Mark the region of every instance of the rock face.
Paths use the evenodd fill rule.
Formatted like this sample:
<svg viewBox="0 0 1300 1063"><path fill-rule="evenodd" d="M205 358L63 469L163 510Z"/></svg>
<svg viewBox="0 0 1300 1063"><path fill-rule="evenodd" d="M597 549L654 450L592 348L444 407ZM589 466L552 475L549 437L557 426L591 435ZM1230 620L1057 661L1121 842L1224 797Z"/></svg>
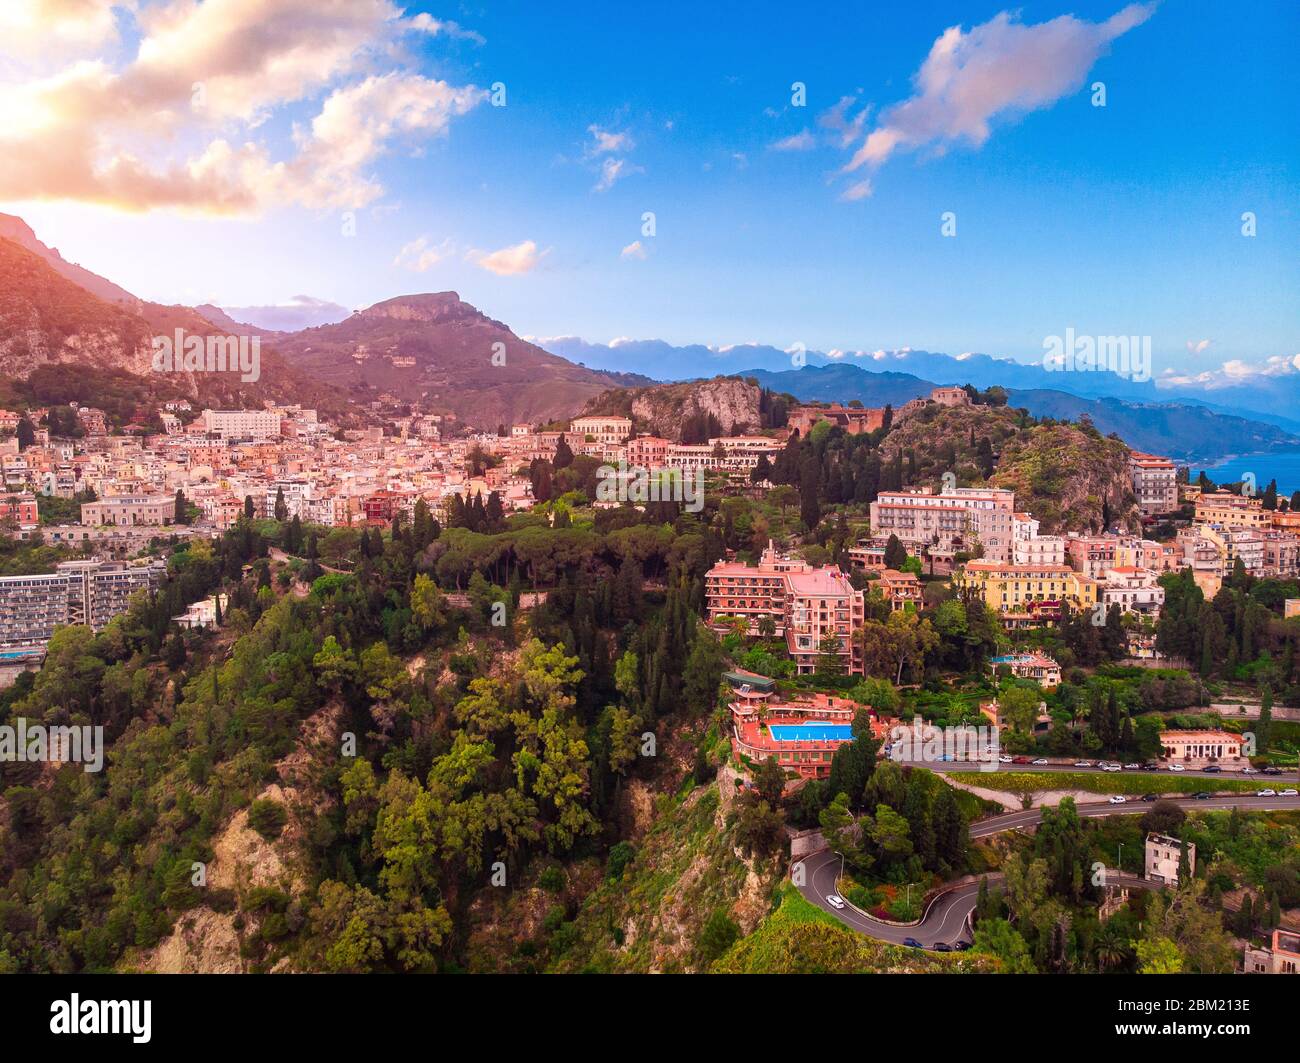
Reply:
<svg viewBox="0 0 1300 1063"><path fill-rule="evenodd" d="M706 381L660 385L607 392L587 405L586 414L621 414L632 418L637 431L677 441L681 441L683 424L701 415L716 417L723 434L757 429L760 423L759 404L761 388L741 377L717 377Z"/></svg>

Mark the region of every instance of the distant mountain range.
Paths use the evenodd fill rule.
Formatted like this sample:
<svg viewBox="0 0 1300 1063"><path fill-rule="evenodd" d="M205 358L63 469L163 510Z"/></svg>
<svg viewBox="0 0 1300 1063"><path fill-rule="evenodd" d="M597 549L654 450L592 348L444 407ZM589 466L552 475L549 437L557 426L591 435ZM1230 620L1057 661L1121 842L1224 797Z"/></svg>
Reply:
<svg viewBox="0 0 1300 1063"><path fill-rule="evenodd" d="M1090 399L1052 390L1007 388L1008 404L1027 409L1033 416L1076 421L1086 415L1103 435L1114 433L1135 449L1161 454L1189 464L1214 461L1233 456L1300 448L1300 438L1275 426L1193 404L1126 401L1110 397ZM773 372L757 368L741 372L766 387L804 401L860 401L869 406L898 405L927 394L940 383L899 372L870 372L859 366L842 363Z"/></svg>
<svg viewBox="0 0 1300 1063"><path fill-rule="evenodd" d="M1300 448L1300 413L1290 418L1285 412L1300 410L1300 373L1256 376L1238 386L1210 389L1157 387L1153 381L1136 382L1108 372L1062 372L982 354L949 355L912 349L832 356L816 351L787 351L761 343L715 348L699 345L675 346L659 340L622 340L609 344L594 344L573 336L541 340L546 349L591 367L633 372L651 367L664 380L687 380L729 374L754 376L767 386L807 401L848 401L854 397L869 405L899 404L941 385L999 386L1020 396L1014 402L1039 416L1072 417L1087 413L1101 431L1118 433L1135 447L1155 450L1184 461L1211 461L1254 452Z"/></svg>
<svg viewBox="0 0 1300 1063"><path fill-rule="evenodd" d="M837 356L750 344L718 349L697 345L679 347L655 340L594 344L572 337L530 342L449 292L413 294L383 301L334 323L283 332L247 324L218 306L165 306L140 299L109 280L68 261L41 242L23 219L0 213L0 374L19 382L45 367L82 365L100 372L123 374L138 380L142 398L180 391L209 403L254 405L266 398L311 403L330 413L358 412L374 399L385 398L454 414L471 425L488 428L515 422L543 422L570 417L608 389L734 375L754 377L765 386L806 401L860 401L870 406L899 405L940 385L1002 386L1013 404L1040 416L1074 420L1086 414L1103 433L1114 432L1135 448L1163 453L1182 461L1208 463L1237 455L1300 448L1300 422L1286 415L1300 408L1300 374L1283 372L1219 390L1165 389L1103 373L1064 373L981 354L947 355L913 350ZM172 375L161 381L151 370L150 340L180 328L192 334L258 335L262 342L262 380L253 386L219 374Z"/></svg>
<svg viewBox="0 0 1300 1063"><path fill-rule="evenodd" d="M1085 398L1114 398L1133 403L1175 403L1196 405L1277 426L1288 432L1300 434L1300 372L1254 373L1235 382L1221 376L1211 385L1157 386L1153 380L1135 381L1110 372L1060 372L1036 365L977 353L953 355L910 349L830 355L812 350L793 352L762 344L745 344L719 348L696 345L675 346L659 340L621 340L608 344L593 344L574 336L540 340L545 349L593 368L632 372L650 372L664 380L682 380L761 369L773 372L789 371L797 367L854 366L871 373L890 372L907 374L941 385L970 385L982 389L995 385L1023 391L1059 391Z"/></svg>

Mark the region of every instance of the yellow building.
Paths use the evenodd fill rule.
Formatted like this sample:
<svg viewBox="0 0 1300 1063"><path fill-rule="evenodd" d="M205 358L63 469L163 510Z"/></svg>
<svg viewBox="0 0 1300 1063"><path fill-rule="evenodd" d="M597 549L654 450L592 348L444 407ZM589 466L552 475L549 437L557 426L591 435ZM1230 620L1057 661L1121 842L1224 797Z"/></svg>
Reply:
<svg viewBox="0 0 1300 1063"><path fill-rule="evenodd" d="M1026 625L1059 619L1061 601L1067 602L1074 611L1092 610L1099 599L1099 583L1064 565L1031 564L1020 565L974 559L953 575L952 582L959 590L972 589L979 593L987 606L1002 615L1004 623Z"/></svg>
<svg viewBox="0 0 1300 1063"><path fill-rule="evenodd" d="M1219 525L1225 528L1238 528L1255 529L1266 528L1271 525L1274 514L1263 509L1261 498L1220 491L1209 494L1202 494L1195 502L1195 523Z"/></svg>

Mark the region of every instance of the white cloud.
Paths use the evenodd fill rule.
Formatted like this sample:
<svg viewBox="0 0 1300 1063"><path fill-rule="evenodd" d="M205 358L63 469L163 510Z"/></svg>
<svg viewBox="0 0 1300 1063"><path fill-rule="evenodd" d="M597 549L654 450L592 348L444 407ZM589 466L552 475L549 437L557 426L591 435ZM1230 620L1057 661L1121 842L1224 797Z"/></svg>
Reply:
<svg viewBox="0 0 1300 1063"><path fill-rule="evenodd" d="M846 95L842 97L830 108L818 117L818 125L832 133L840 148L847 148L861 137L865 124L871 112L870 106L862 108L857 114L850 117L850 112L858 102L857 96Z"/></svg>
<svg viewBox="0 0 1300 1063"><path fill-rule="evenodd" d="M1157 383L1162 386L1199 386L1209 390L1238 386L1255 379L1288 376L1300 370L1300 353L1290 358L1278 355L1268 357L1259 362L1249 362L1242 359L1230 359L1225 361L1216 369L1203 370L1193 373L1167 369L1159 377Z"/></svg>
<svg viewBox="0 0 1300 1063"><path fill-rule="evenodd" d="M457 39L465 39L481 45L486 43L485 38L475 31L465 29L455 22L448 20L439 20L426 13L419 13L406 21L406 25L413 30L426 33L432 36L444 36Z"/></svg>
<svg viewBox="0 0 1300 1063"><path fill-rule="evenodd" d="M606 191L618 181L633 174L643 172L641 168L630 163L627 159L608 157L601 162L600 176L594 188L595 191Z"/></svg>
<svg viewBox="0 0 1300 1063"><path fill-rule="evenodd" d="M647 251L639 239L623 248L621 252L621 257L625 259L632 258L641 260L645 260L647 256Z"/></svg>
<svg viewBox="0 0 1300 1063"><path fill-rule="evenodd" d="M468 253L467 260L484 269L502 276L521 275L533 270L550 249L539 253L536 243L530 239L520 243L491 252L473 250Z"/></svg>
<svg viewBox="0 0 1300 1063"><path fill-rule="evenodd" d="M593 123L587 128L593 139L587 150L588 156L595 156L603 154L626 153L636 145L628 132L611 132Z"/></svg>
<svg viewBox="0 0 1300 1063"><path fill-rule="evenodd" d="M854 183L845 189L839 198L843 201L851 202L858 201L871 196L873 192L872 182L867 178Z"/></svg>
<svg viewBox="0 0 1300 1063"><path fill-rule="evenodd" d="M1198 341L1186 341L1186 349L1192 354L1200 354L1210 347L1213 341L1210 339L1202 339Z"/></svg>
<svg viewBox="0 0 1300 1063"><path fill-rule="evenodd" d="M403 246L394 260L394 265L417 272L423 272L455 254L454 244L449 237L436 245L431 245L427 236L421 236Z"/></svg>
<svg viewBox="0 0 1300 1063"><path fill-rule="evenodd" d="M375 201L384 189L368 169L400 136L422 140L444 134L453 118L475 107L487 94L472 86L458 87L393 65L397 37L412 28L390 0L209 0L157 0L135 14L141 37L135 55L127 60L85 59L43 77L0 80L0 114L19 116L0 126L0 199L67 199L141 211L164 207L211 213L254 213L271 206L295 202L313 208L356 209ZM295 126L287 158L249 137L283 106L322 98L318 113L306 126ZM39 0L41 25L57 28L59 14L76 8L103 9L89 0Z"/></svg>
<svg viewBox="0 0 1300 1063"><path fill-rule="evenodd" d="M816 141L814 135L806 128L797 133L777 141L771 145L772 150L785 152L810 150L815 147Z"/></svg>
<svg viewBox="0 0 1300 1063"><path fill-rule="evenodd" d="M949 28L936 40L914 79L915 95L887 109L845 168L848 172L866 165L878 167L898 149L914 150L930 143L942 150L954 142L965 141L977 147L988 139L993 118L1015 116L1048 107L1082 87L1090 69L1115 39L1152 17L1155 4L1132 3L1102 23L1091 23L1067 14L1033 26L1020 23L1018 14L1004 12L965 33L959 25Z"/></svg>

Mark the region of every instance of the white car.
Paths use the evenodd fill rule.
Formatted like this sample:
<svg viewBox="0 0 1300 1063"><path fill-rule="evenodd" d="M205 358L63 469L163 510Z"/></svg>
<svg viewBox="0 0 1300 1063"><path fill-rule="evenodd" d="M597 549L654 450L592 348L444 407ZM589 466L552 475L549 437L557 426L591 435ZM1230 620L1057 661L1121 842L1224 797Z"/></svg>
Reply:
<svg viewBox="0 0 1300 1063"><path fill-rule="evenodd" d="M1075 768L1089 768L1093 766L1092 762L1084 760L1082 760L1074 763Z"/></svg>
<svg viewBox="0 0 1300 1063"><path fill-rule="evenodd" d="M1300 796L1300 792L1295 788L1287 788L1278 792L1278 796Z"/></svg>
<svg viewBox="0 0 1300 1063"><path fill-rule="evenodd" d="M1186 770L1182 765L1176 764L1172 764L1169 769L1172 772L1182 772Z"/></svg>
<svg viewBox="0 0 1300 1063"><path fill-rule="evenodd" d="M1120 772L1122 769L1119 764L1107 764L1102 766L1102 770L1109 772Z"/></svg>
<svg viewBox="0 0 1300 1063"><path fill-rule="evenodd" d="M832 894L825 897L828 904L837 909L843 909L845 906L845 901L837 894Z"/></svg>
<svg viewBox="0 0 1300 1063"><path fill-rule="evenodd" d="M1271 788L1265 788L1257 791L1256 797L1270 797L1277 796L1277 792Z"/></svg>
<svg viewBox="0 0 1300 1063"><path fill-rule="evenodd" d="M1123 770L1141 770L1141 764L1137 763L1130 763L1123 765Z"/></svg>
<svg viewBox="0 0 1300 1063"><path fill-rule="evenodd" d="M1112 795L1109 799L1109 804L1122 804L1127 803L1127 798L1122 795Z"/></svg>
<svg viewBox="0 0 1300 1063"><path fill-rule="evenodd" d="M1048 764L1050 762L1045 758L1039 758L1032 761L1032 764L1036 766L1043 766Z"/></svg>
<svg viewBox="0 0 1300 1063"><path fill-rule="evenodd" d="M1003 754L998 757L999 763L1012 763L1014 758L1009 755Z"/></svg>
<svg viewBox="0 0 1300 1063"><path fill-rule="evenodd" d="M1240 769L1241 772L1245 774L1258 774L1260 770L1249 766L1245 766Z"/></svg>

